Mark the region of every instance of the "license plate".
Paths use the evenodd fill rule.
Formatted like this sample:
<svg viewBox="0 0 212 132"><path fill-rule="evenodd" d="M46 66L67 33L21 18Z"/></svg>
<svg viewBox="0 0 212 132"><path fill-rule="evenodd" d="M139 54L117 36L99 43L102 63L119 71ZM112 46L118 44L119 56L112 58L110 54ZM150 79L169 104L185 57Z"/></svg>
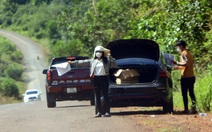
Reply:
<svg viewBox="0 0 212 132"><path fill-rule="evenodd" d="M75 88L67 88L67 93L77 93L77 89Z"/></svg>

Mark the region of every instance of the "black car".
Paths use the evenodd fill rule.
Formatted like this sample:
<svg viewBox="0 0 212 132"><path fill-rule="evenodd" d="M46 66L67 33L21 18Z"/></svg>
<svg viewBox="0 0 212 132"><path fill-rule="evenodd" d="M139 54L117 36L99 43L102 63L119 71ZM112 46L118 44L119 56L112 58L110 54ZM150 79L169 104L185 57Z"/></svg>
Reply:
<svg viewBox="0 0 212 132"><path fill-rule="evenodd" d="M110 76L109 93L110 103L111 107L117 107L138 106L162 106L165 113L169 113L173 112L173 98L172 81L170 72L168 68L165 63L165 61L159 50L159 45L155 41L144 39L128 39L126 40L118 40L111 42L106 47L111 50L111 54L116 60L117 64L120 68L112 69L110 71ZM101 106L104 107L104 105Z"/></svg>

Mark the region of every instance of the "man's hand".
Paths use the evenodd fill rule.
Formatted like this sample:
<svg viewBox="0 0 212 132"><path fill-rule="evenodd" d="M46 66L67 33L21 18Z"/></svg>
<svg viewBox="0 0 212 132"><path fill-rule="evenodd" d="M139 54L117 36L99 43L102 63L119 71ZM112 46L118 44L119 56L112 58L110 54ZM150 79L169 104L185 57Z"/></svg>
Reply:
<svg viewBox="0 0 212 132"><path fill-rule="evenodd" d="M178 66L174 66L173 68L172 66L172 70L179 70L179 67Z"/></svg>
<svg viewBox="0 0 212 132"><path fill-rule="evenodd" d="M176 65L177 65L177 62L173 60L171 60L172 63Z"/></svg>

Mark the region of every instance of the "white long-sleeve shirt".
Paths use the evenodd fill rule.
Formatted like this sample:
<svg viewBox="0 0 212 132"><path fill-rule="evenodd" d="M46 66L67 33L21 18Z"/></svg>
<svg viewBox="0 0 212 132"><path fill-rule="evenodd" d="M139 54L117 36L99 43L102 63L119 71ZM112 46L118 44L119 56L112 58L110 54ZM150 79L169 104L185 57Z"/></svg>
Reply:
<svg viewBox="0 0 212 132"><path fill-rule="evenodd" d="M96 76L102 76L106 75L104 67L103 62L102 60L98 60L98 61L95 67L94 74Z"/></svg>

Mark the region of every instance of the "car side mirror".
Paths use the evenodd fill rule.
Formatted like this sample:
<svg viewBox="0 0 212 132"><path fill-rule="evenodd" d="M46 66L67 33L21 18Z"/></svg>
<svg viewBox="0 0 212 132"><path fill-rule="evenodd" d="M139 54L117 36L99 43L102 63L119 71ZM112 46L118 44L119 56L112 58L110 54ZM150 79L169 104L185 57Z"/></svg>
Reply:
<svg viewBox="0 0 212 132"><path fill-rule="evenodd" d="M43 74L47 74L48 69L44 69L42 72Z"/></svg>

